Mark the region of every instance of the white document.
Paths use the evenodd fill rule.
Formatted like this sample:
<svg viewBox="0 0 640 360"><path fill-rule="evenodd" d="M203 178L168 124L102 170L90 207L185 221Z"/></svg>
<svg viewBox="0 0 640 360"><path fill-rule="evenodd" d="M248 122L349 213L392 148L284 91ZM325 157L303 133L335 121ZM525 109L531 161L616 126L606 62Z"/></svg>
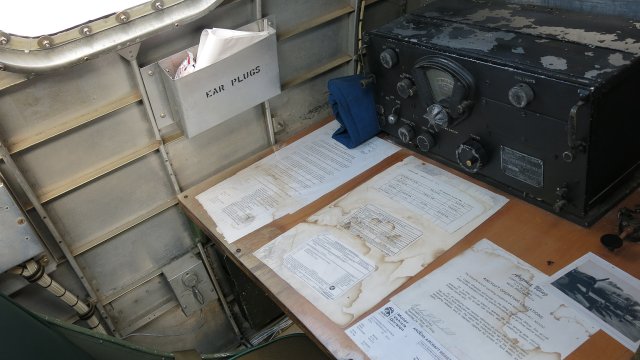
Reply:
<svg viewBox="0 0 640 360"><path fill-rule="evenodd" d="M532 360L563 359L598 330L589 320L549 293L543 285L549 279L546 275L485 239L395 296L391 300L426 332L435 339L459 360Z"/></svg>
<svg viewBox="0 0 640 360"><path fill-rule="evenodd" d="M207 190L196 197L216 224L218 232L230 243L287 214L295 212L351 179L397 151L399 147L381 139L374 138L354 149L348 149L330 137L339 126L338 121L333 121L301 139L283 148Z"/></svg>
<svg viewBox="0 0 640 360"><path fill-rule="evenodd" d="M340 227L350 232L357 237L365 240L367 244L375 247L386 255L391 256L395 255L419 238L423 234L421 230L411 225L406 222L387 213L370 203L354 212L340 223Z"/></svg>
<svg viewBox="0 0 640 360"><path fill-rule="evenodd" d="M346 330L347 335L373 360L457 360L446 349L427 333L399 308L391 302Z"/></svg>
<svg viewBox="0 0 640 360"><path fill-rule="evenodd" d="M454 232L469 222L483 212L481 204L469 195L432 176L433 170L428 167L418 167L405 174L401 174L381 185L378 189L391 199L405 204L410 208L430 219L435 224L450 233Z"/></svg>
<svg viewBox="0 0 640 360"><path fill-rule="evenodd" d="M197 57L195 65L195 71L201 69L240 51L265 38L276 31L270 27L268 30L256 32L214 28L212 29L206 29L202 31L198 48Z"/></svg>
<svg viewBox="0 0 640 360"><path fill-rule="evenodd" d="M375 265L368 260L344 245L337 239L329 234L321 234L306 242L299 248L284 257L284 264L287 269L295 273L319 293L328 299L334 299L342 295L354 285L375 270Z"/></svg>
<svg viewBox="0 0 640 360"><path fill-rule="evenodd" d="M640 280L623 271L592 253L588 253L552 276L549 285L553 294L568 302L599 325L608 334L632 351L636 351L640 345Z"/></svg>
<svg viewBox="0 0 640 360"><path fill-rule="evenodd" d="M345 326L367 311L474 229L506 203L507 199L413 157L409 157L403 161L390 167L256 251L254 255L266 264L333 321L341 326ZM348 282L349 288L339 295L328 297L310 285L301 271L294 271L286 265L287 260L296 249L304 249L305 243L321 234L330 236L354 253L347 256L375 265L375 270L356 282ZM308 260L307 267L318 272L324 271L322 265ZM347 257L346 253L333 255L338 259ZM397 188L406 183L412 184L402 189Z"/></svg>

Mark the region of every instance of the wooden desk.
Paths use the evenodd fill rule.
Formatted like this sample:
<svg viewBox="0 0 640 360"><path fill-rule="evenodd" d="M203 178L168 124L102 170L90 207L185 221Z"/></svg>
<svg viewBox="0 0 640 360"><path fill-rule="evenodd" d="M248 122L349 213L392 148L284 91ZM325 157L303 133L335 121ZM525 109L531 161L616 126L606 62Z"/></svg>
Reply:
<svg viewBox="0 0 640 360"><path fill-rule="evenodd" d="M348 338L343 329L332 322L252 254L256 250L306 218L385 169L411 155L440 167L444 166L407 150L402 150L360 175L295 213L279 219L267 225L231 244L222 241L213 221L195 198L199 194L242 169L274 152L276 148L266 150L180 194L179 201L188 216L254 281L317 343L338 359L367 359L361 350ZM409 281L377 305L372 311L386 302L389 298L429 273L481 239L487 238L508 251L549 275L554 273L588 252L592 252L636 277L640 278L640 244L628 244L613 254L600 245L600 236L605 233L612 233L616 231L617 206L590 229L583 228L490 187L455 170L445 168L454 174L508 197L510 201L498 212ZM631 352L600 330L566 359L609 360L628 360L633 356ZM640 203L640 191L635 191L619 205L634 206ZM322 122L286 142L290 143L327 122Z"/></svg>

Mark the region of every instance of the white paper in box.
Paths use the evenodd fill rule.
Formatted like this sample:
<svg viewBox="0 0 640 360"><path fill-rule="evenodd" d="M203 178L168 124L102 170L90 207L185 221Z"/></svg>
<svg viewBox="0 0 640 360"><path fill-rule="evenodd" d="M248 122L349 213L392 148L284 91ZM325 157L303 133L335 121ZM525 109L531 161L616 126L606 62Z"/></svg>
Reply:
<svg viewBox="0 0 640 360"><path fill-rule="evenodd" d="M280 93L280 84L277 51L276 32L268 19L262 19L238 29L244 31L268 31L268 36L237 52L210 65L177 79L173 79L176 70L189 51L196 53L198 45L159 61L158 65L163 69L162 79L170 102L172 113L188 139L254 106L259 104Z"/></svg>

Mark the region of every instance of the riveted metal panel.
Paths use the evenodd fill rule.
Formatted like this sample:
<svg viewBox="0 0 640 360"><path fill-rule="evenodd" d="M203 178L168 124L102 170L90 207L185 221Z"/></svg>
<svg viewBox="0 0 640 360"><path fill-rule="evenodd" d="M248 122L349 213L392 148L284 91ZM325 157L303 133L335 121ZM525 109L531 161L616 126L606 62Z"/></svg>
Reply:
<svg viewBox="0 0 640 360"><path fill-rule="evenodd" d="M135 328L134 324L138 324L138 327L150 322L161 314L153 315L157 310L167 306L173 307L178 305L173 293L164 278L160 275L158 275L115 300L110 303L106 308L114 320L117 328L121 331L128 329L130 331L125 331L124 336Z"/></svg>
<svg viewBox="0 0 640 360"><path fill-rule="evenodd" d="M67 193L47 202L46 208L100 297L107 300L107 310L120 330L161 334L175 331L186 335L170 337L132 336L127 340L169 351L184 348L195 348L202 352L215 352L231 347L235 339L226 318L215 301L203 309L202 316L185 317L160 273L162 266L187 253L192 245L187 224L177 208L160 211L171 204L174 194L166 169L158 153L152 152L85 183L75 185ZM154 139L150 127L145 129L146 114L141 111L140 93L128 62L115 52L59 72L35 76L0 76L0 138L8 141L14 157L36 191L48 190L59 184L72 184L91 170L116 160ZM288 35L278 42L281 81L299 80L271 102L276 121L285 124L278 138L284 138L331 113L326 102L326 83L329 78L350 74L353 68L348 61L351 51L355 0L330 0L298 2L271 0L263 2L262 15L275 17L278 30ZM256 106L226 124L215 127L193 139L171 141L166 147L173 170L182 188L187 188L265 147L268 143L261 106ZM255 1L228 0L209 14L192 22L178 24L169 30L142 41L137 59L142 68L197 43L203 28L217 27L234 29L256 19ZM377 1L365 13L385 21L397 15L382 9L396 6L396 2ZM57 280L86 296L67 265L53 273ZM13 177L0 160L0 171L16 191L21 203L28 206ZM165 135L173 124L168 115L160 124ZM48 243L51 237L39 221L35 223ZM56 132L57 127L74 127L71 131ZM63 258L52 242L56 258ZM46 313L49 302L43 301L42 311ZM91 112L98 114L94 119L86 114Z"/></svg>
<svg viewBox="0 0 640 360"><path fill-rule="evenodd" d="M281 0L264 1L263 14L268 15L277 14L278 31L287 32L293 29L301 27L310 22L317 17L332 13L342 8L349 7L352 1L346 0L301 1Z"/></svg>
<svg viewBox="0 0 640 360"><path fill-rule="evenodd" d="M309 69L318 67L338 57L349 53L349 40L344 36L349 30L349 22L347 17L345 16L319 26L310 31L303 32L280 43L279 45L278 54L280 65L280 76L283 83L303 73Z"/></svg>
<svg viewBox="0 0 640 360"><path fill-rule="evenodd" d="M138 279L142 274L146 274L167 264L174 258L185 253L192 244L189 238L189 225L177 208L171 208L129 230L94 248L79 256L78 261L85 269L99 295L104 297L118 291Z"/></svg>
<svg viewBox="0 0 640 360"><path fill-rule="evenodd" d="M181 187L186 189L213 175L217 172L254 153L265 148L268 144L264 121L262 117L262 108L255 107L207 131L192 139L185 139L174 142L167 145L167 151Z"/></svg>
<svg viewBox="0 0 640 360"><path fill-rule="evenodd" d="M52 128L72 118L76 118L90 110L101 107L117 99L126 97L135 87L135 81L130 74L130 70L127 63L117 54L109 54L73 68L73 76L64 72L47 75L38 76L7 89L0 97L0 134L4 140L24 139Z"/></svg>
<svg viewBox="0 0 640 360"><path fill-rule="evenodd" d="M46 205L52 219L63 229L69 245L73 248L98 236L112 229L174 196L172 189L160 158L157 154L151 154L91 183L57 199Z"/></svg>
<svg viewBox="0 0 640 360"><path fill-rule="evenodd" d="M44 251L39 239L33 228L26 218L24 214L18 206L2 181L0 181L0 227L2 234L0 241L0 273L5 271L39 254Z"/></svg>
<svg viewBox="0 0 640 360"><path fill-rule="evenodd" d="M51 188L62 185L66 182L96 168L103 166L131 152L148 145L154 138L145 115L143 106L139 102L107 115L94 122L71 131L66 136L58 137L14 155L14 160L23 170L26 177L39 192Z"/></svg>

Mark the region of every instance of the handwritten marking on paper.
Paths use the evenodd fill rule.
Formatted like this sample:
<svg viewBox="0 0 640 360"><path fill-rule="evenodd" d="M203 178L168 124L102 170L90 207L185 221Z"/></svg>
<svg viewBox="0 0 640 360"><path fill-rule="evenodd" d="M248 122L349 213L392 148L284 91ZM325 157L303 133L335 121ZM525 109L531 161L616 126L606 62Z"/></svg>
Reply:
<svg viewBox="0 0 640 360"><path fill-rule="evenodd" d="M456 358L417 324L402 310L390 302L385 305L380 309L346 330L346 334L373 360L384 360L388 359L405 360L456 360Z"/></svg>
<svg viewBox="0 0 640 360"><path fill-rule="evenodd" d="M598 330L578 313L568 309L561 319L553 314L563 303L549 295L544 285L547 276L486 240L482 240L471 248L392 298L393 302L421 327L461 360L508 360L563 359ZM485 349L478 353L477 348Z"/></svg>
<svg viewBox="0 0 640 360"><path fill-rule="evenodd" d="M344 229L361 238L368 244L376 247L388 256L395 255L414 242L423 234L419 229L371 204L367 204L343 220L340 225Z"/></svg>

